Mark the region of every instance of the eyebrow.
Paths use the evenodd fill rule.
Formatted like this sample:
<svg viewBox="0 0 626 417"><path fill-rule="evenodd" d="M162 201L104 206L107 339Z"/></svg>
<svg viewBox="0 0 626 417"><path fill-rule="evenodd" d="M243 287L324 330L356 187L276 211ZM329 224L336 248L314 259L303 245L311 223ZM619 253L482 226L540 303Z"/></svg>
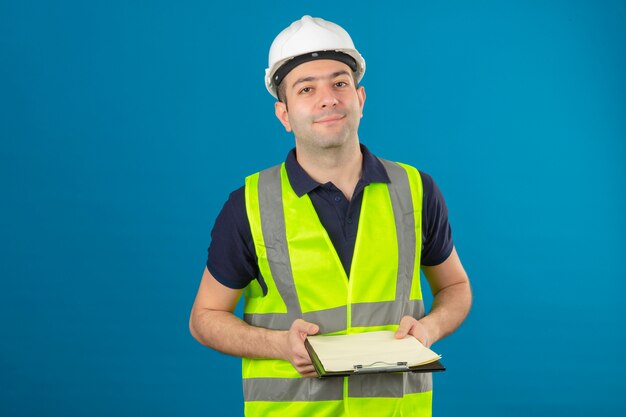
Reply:
<svg viewBox="0 0 626 417"><path fill-rule="evenodd" d="M322 79L332 79L337 77L341 75L350 75L348 71L344 70L340 70L340 71L335 72L327 76L321 77L316 77L312 76L299 78L299 79L295 81L292 85L292 89L293 88L298 84L306 82L316 81Z"/></svg>

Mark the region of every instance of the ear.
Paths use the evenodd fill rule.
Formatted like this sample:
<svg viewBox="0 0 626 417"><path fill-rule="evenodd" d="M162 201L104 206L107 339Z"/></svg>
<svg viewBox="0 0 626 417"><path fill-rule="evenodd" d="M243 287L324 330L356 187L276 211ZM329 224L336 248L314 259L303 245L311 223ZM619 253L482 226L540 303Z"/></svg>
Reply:
<svg viewBox="0 0 626 417"><path fill-rule="evenodd" d="M287 132L291 132L292 130L289 121L288 112L286 104L282 102L278 101L275 104L275 114L278 119L284 127Z"/></svg>
<svg viewBox="0 0 626 417"><path fill-rule="evenodd" d="M360 86L357 90L357 94L359 102L359 104L361 112L361 117L363 117L363 110L366 97L366 95L365 90L363 86Z"/></svg>

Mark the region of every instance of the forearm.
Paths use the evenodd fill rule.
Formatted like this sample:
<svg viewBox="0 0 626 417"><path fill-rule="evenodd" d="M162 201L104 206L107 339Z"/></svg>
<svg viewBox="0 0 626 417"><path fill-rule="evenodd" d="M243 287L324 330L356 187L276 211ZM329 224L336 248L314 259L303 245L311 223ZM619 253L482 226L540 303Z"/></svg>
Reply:
<svg viewBox="0 0 626 417"><path fill-rule="evenodd" d="M428 329L428 333L429 345L449 335L458 328L468 315L471 306L472 298L471 289L468 281L452 285L441 290L435 295L430 313L418 321Z"/></svg>
<svg viewBox="0 0 626 417"><path fill-rule="evenodd" d="M249 325L230 312L202 309L193 313L190 320L190 329L193 336L203 345L227 354L240 357L257 358L284 359L284 347L287 331L276 331Z"/></svg>

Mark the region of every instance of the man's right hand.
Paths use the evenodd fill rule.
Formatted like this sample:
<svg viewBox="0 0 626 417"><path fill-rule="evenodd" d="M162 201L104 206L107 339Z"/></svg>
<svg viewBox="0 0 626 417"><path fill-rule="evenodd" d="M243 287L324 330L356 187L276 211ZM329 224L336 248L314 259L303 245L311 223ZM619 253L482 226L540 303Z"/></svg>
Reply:
<svg viewBox="0 0 626 417"><path fill-rule="evenodd" d="M308 335L315 335L319 330L319 326L315 324L307 322L301 319L296 319L292 324L290 328L287 332L283 347L284 359L288 360L303 377L316 377L317 375L313 366L309 355L304 345L304 341Z"/></svg>

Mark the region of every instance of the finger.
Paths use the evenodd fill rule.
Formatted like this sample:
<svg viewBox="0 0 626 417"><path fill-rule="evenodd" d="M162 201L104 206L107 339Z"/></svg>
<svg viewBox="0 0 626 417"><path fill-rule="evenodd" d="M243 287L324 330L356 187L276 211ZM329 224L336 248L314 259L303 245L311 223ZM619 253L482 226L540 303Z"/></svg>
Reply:
<svg viewBox="0 0 626 417"><path fill-rule="evenodd" d="M312 364L311 358L307 356L305 357L298 355L294 358L294 360L293 361L296 366L308 366Z"/></svg>
<svg viewBox="0 0 626 417"><path fill-rule="evenodd" d="M309 366L297 368L298 372L304 377L316 377L317 373L312 365Z"/></svg>
<svg viewBox="0 0 626 417"><path fill-rule="evenodd" d="M315 372L315 369L313 365L312 364L308 364L306 365L298 366L298 368L297 368L300 373L308 373Z"/></svg>
<svg viewBox="0 0 626 417"><path fill-rule="evenodd" d="M421 322L417 321L414 326L410 333L410 334L423 344L424 346L429 347L428 338L429 340L428 334L428 330Z"/></svg>
<svg viewBox="0 0 626 417"><path fill-rule="evenodd" d="M316 334L319 330L319 326L313 323L307 322L302 319L297 319L292 323L292 328L298 332L305 334L303 336Z"/></svg>
<svg viewBox="0 0 626 417"><path fill-rule="evenodd" d="M407 334L410 334L410 332L414 326L416 322L416 321L413 317L409 316L404 316L401 320L399 324L399 326L395 334L396 339L400 339L404 338Z"/></svg>
<svg viewBox="0 0 626 417"><path fill-rule="evenodd" d="M319 330L319 326L313 323L304 322L304 327L303 325L302 331L305 335L312 335L316 334Z"/></svg>

